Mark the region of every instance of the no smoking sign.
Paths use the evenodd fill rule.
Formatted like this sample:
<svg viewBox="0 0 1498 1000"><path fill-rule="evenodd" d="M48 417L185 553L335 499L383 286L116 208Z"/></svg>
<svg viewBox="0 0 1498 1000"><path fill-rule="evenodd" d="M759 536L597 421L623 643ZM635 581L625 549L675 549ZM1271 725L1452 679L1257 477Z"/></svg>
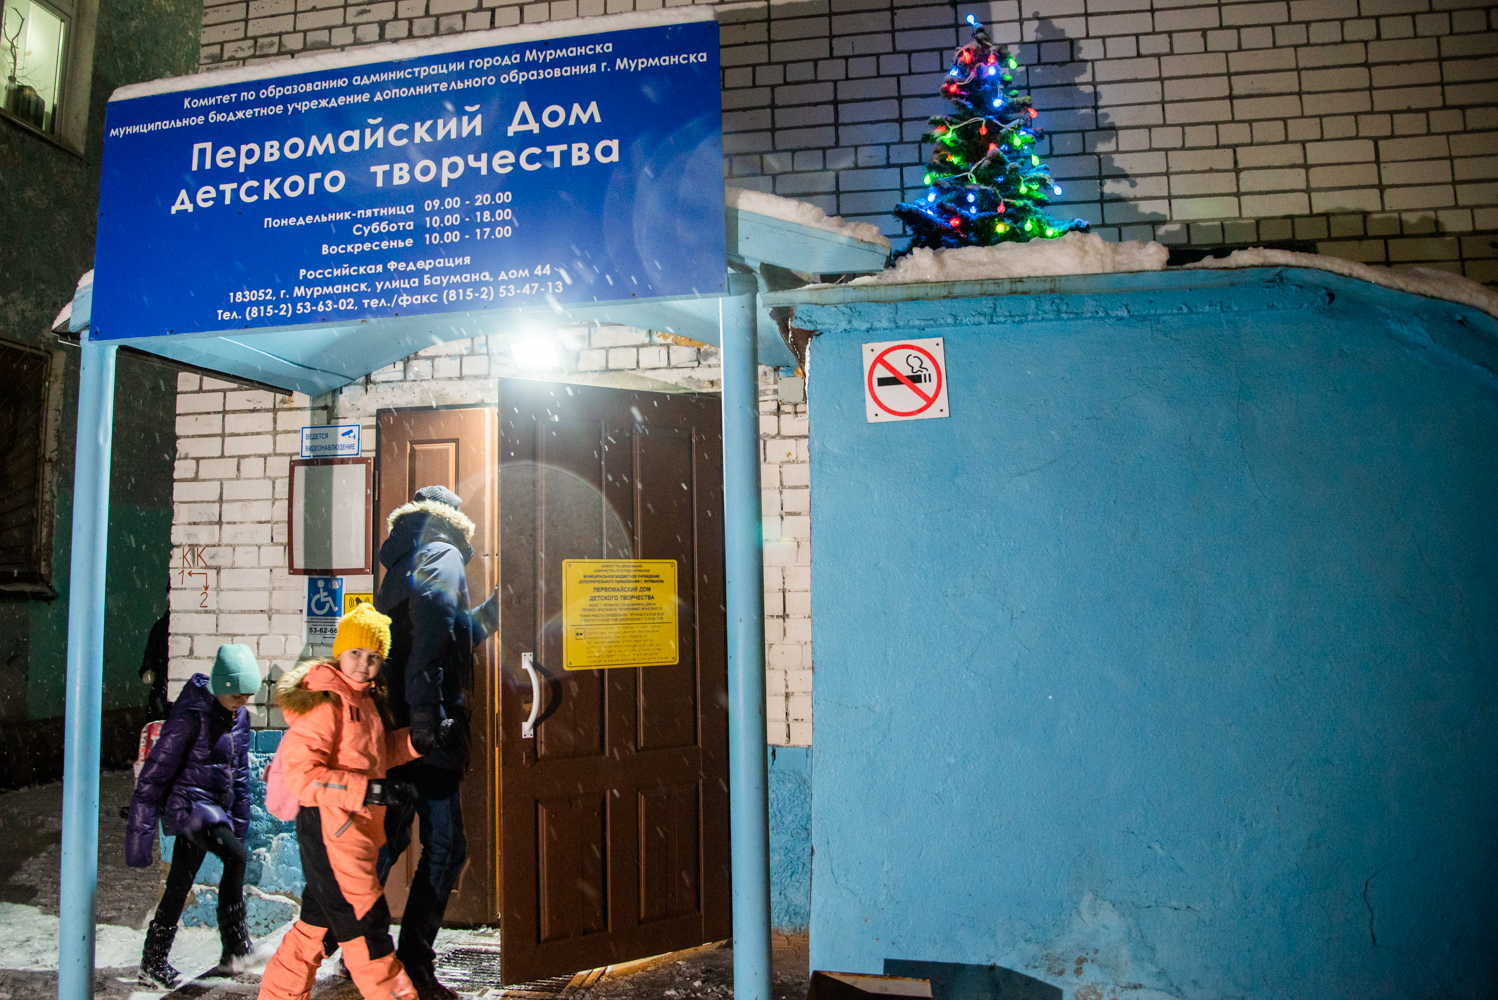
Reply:
<svg viewBox="0 0 1498 1000"><path fill-rule="evenodd" d="M942 339L936 338L863 344L864 378L867 422L878 423L948 417L947 377Z"/></svg>

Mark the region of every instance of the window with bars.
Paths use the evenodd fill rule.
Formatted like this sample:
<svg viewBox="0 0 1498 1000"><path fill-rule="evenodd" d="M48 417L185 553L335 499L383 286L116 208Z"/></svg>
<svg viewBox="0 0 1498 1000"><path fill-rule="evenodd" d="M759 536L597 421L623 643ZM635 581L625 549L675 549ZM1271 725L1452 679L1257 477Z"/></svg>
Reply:
<svg viewBox="0 0 1498 1000"><path fill-rule="evenodd" d="M21 595L51 596L51 484L48 480L48 429L54 362L51 354L0 341L0 590Z"/></svg>

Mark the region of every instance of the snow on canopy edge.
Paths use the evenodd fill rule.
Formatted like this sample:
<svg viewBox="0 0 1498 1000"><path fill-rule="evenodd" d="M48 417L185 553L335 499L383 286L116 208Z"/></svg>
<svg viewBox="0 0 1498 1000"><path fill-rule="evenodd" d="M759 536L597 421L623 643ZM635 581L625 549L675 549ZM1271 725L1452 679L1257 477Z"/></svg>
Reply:
<svg viewBox="0 0 1498 1000"><path fill-rule="evenodd" d="M1169 250L1159 243L1129 242L1117 243L1106 241L1100 235L1072 232L1058 238L939 250L918 248L898 260L894 268L854 279L852 285L922 283L1165 270Z"/></svg>
<svg viewBox="0 0 1498 1000"><path fill-rule="evenodd" d="M1265 248L1249 248L1236 251L1224 258L1207 258L1191 264L1182 265L1181 269L1238 269L1254 267L1294 267L1326 271L1406 293L1466 305L1498 319L1498 293L1468 278L1445 271L1420 267L1397 269L1369 265L1336 257Z"/></svg>
<svg viewBox="0 0 1498 1000"><path fill-rule="evenodd" d="M891 243L871 223L846 222L839 216L828 217L823 210L809 203L748 189L725 186L725 205L741 211L815 228L888 249Z"/></svg>
<svg viewBox="0 0 1498 1000"><path fill-rule="evenodd" d="M390 42L269 63L196 73L121 86L111 93L110 101L124 100L378 63L411 59L501 45L513 45L576 36L716 20L716 9L706 5L598 16Z"/></svg>
<svg viewBox="0 0 1498 1000"><path fill-rule="evenodd" d="M853 279L849 285L928 283L1166 270L1169 252L1162 244L1136 242L1112 243L1095 234L1071 233L1055 239L941 250L918 248L898 260L894 268ZM1394 269L1372 266L1340 258L1274 249L1254 248L1239 250L1224 258L1209 258L1169 270L1210 269L1241 269L1259 267L1296 267L1324 271L1414 295L1462 304L1498 318L1498 292L1467 278L1444 271L1425 268Z"/></svg>
<svg viewBox="0 0 1498 1000"><path fill-rule="evenodd" d="M66 332L72 315L73 304L78 294L92 285L95 271L91 268L80 277L76 285L74 298L65 303L55 318L50 329L54 332Z"/></svg>

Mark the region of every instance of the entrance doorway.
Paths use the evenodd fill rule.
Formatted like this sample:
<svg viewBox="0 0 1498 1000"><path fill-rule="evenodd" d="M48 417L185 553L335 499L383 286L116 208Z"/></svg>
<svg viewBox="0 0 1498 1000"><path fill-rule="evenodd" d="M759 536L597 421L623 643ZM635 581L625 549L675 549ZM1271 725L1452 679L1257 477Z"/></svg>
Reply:
<svg viewBox="0 0 1498 1000"><path fill-rule="evenodd" d="M385 410L378 415L380 537L389 513L423 485L442 484L458 492L477 526L467 581L476 603L498 585L502 599L500 632L476 657L472 689L473 766L462 792L471 861L447 913L454 924L501 924L501 981L513 984L645 957L730 936L726 656L723 563L721 407L714 395L656 393L501 379L496 408ZM677 664L563 670L562 562L581 560L673 560L677 566ZM542 696L533 738L521 736L532 707L532 681L520 664L527 653L533 655ZM387 894L396 913L415 865L414 849L391 877Z"/></svg>
<svg viewBox="0 0 1498 1000"><path fill-rule="evenodd" d="M478 604L490 594L497 582L496 501L497 421L494 409L381 410L378 414L377 537L381 545L388 536L388 517L424 485L442 485L456 492L463 500L463 511L474 523L473 556L465 568L470 596ZM495 680L499 662L496 645L490 642L477 651L471 683L465 685L473 739L471 773L462 785L461 798L470 857L446 912L448 921L464 924L489 924L498 911L497 882L494 855L482 832L494 829L498 814L493 756L499 693ZM421 851L414 823L411 846L387 878L387 898L393 917L400 918ZM383 580L383 566L376 561L375 589Z"/></svg>

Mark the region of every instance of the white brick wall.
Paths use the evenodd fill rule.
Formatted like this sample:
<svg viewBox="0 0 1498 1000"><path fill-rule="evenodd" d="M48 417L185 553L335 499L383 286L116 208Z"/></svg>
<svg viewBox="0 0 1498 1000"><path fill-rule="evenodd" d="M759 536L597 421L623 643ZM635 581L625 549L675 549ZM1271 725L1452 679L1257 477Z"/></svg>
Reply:
<svg viewBox="0 0 1498 1000"><path fill-rule="evenodd" d="M256 650L263 669L293 663L300 653L305 582L287 574L285 549L289 464L297 449L294 439L287 448L273 433L278 420L300 427L310 413L305 397L283 397L206 377L184 374L179 375L177 405L178 458L175 467L172 575L171 697L191 673L208 670L220 643L242 642ZM255 701L256 724L267 723L264 690Z"/></svg>
<svg viewBox="0 0 1498 1000"><path fill-rule="evenodd" d="M810 745L812 735L811 687L812 665L810 594L811 544L810 540L807 409L804 402L781 401L773 371L762 368L761 421L763 460L761 471L762 505L765 524L765 600L767 715L772 745Z"/></svg>
<svg viewBox="0 0 1498 1000"><path fill-rule="evenodd" d="M191 673L208 670L219 644L239 641L256 649L263 669L275 676L302 658L328 652L302 644L305 579L286 572L286 526L290 460L298 453L300 427L313 423L361 423L364 455L376 453L375 412L381 408L428 405L488 405L495 397L495 378L519 374L502 342L477 339L434 346L315 401L301 395L278 396L195 375L179 375L177 406L178 459L175 468L172 574L171 697ZM769 368L760 370L766 565L765 583L769 742L774 745L809 745L811 738L810 557L806 410L799 380L786 381L793 401L780 402L779 376ZM572 334L579 370L570 381L637 388L664 382L698 391L721 390L718 351L668 336L622 327L597 327ZM280 725L279 713L266 707L264 690L254 705L257 725ZM347 591L370 590L371 577L348 577Z"/></svg>
<svg viewBox="0 0 1498 1000"><path fill-rule="evenodd" d="M1085 217L1107 239L1157 239L1187 258L1204 249L1269 243L1369 262L1442 268L1498 283L1498 8L1472 0L1104 0L735 0L716 4L721 27L725 175L735 183L813 202L828 212L900 232L891 208L924 190L926 116L951 110L936 92L970 12L989 24L996 39L1017 45L1022 68L1015 84L1033 94L1047 137L1035 146L1064 188L1054 214ZM679 5L687 0L252 0L205 0L200 59L205 66L282 59L325 48Z"/></svg>

